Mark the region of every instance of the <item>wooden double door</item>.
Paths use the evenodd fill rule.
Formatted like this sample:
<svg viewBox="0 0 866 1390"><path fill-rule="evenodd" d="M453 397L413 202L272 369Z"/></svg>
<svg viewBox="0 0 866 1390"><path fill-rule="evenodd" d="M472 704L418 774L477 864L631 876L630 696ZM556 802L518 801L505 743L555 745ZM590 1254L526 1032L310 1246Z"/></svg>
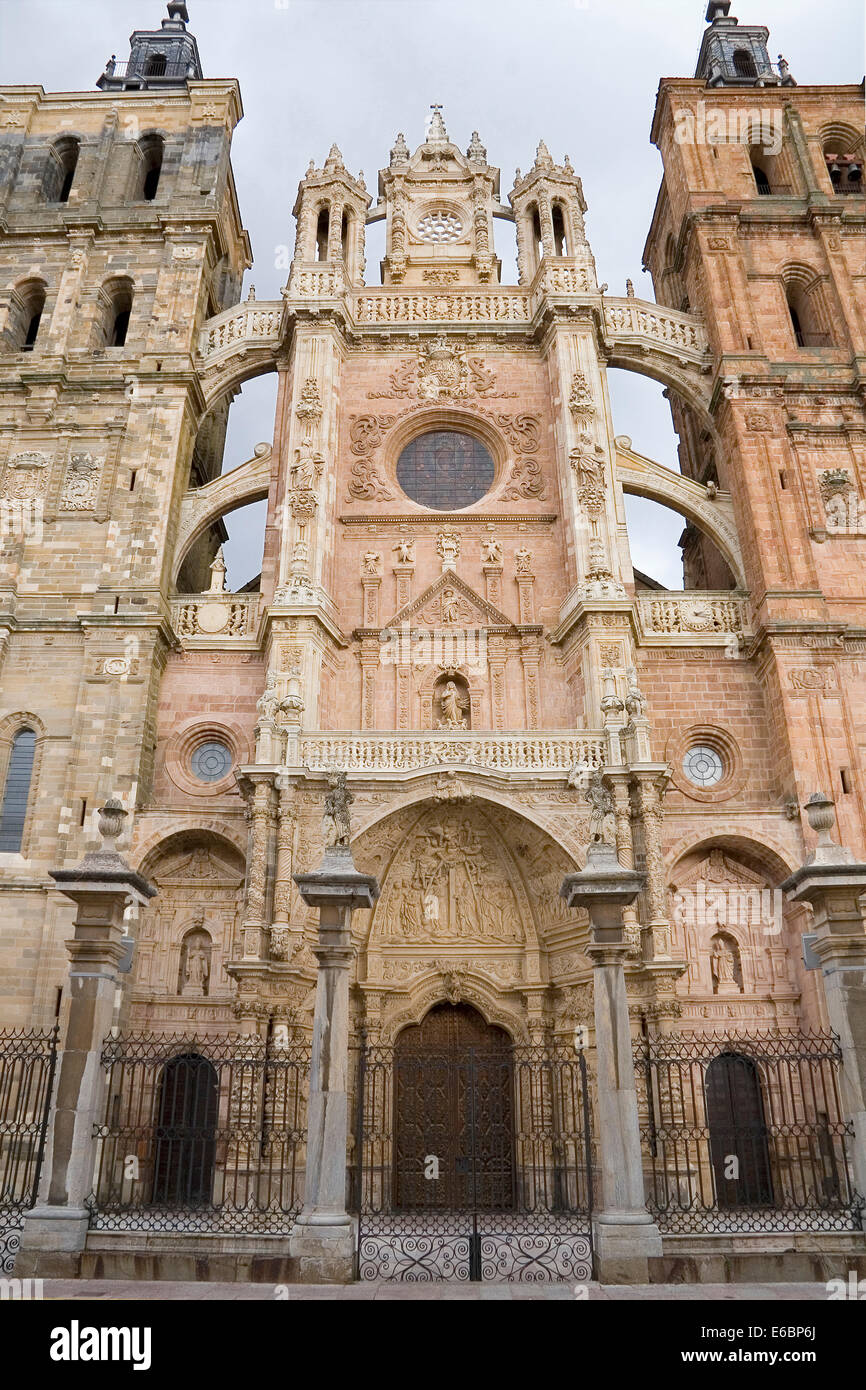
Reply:
<svg viewBox="0 0 866 1390"><path fill-rule="evenodd" d="M514 1121L514 1072L511 1041L505 1031L487 1023L476 1010L465 1004L436 1005L420 1024L407 1028L398 1037L394 1055L394 1205L398 1210L509 1211L515 1204Z"/></svg>

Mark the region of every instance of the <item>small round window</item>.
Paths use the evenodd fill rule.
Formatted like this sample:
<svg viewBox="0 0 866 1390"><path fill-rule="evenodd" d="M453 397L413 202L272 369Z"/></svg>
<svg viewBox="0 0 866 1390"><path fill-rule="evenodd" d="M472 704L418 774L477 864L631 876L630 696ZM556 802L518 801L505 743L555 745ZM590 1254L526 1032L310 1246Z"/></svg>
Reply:
<svg viewBox="0 0 866 1390"><path fill-rule="evenodd" d="M714 748L704 744L691 747L686 753L683 759L683 770L686 777L698 787L705 788L712 786L722 781L725 773L724 764L719 754Z"/></svg>
<svg viewBox="0 0 866 1390"><path fill-rule="evenodd" d="M425 507L445 511L465 508L482 498L491 489L496 471L493 459L483 444L473 436L458 431L448 430L427 433L415 439L402 451L397 466L397 478L401 488L412 500Z"/></svg>
<svg viewBox="0 0 866 1390"><path fill-rule="evenodd" d="M198 745L193 752L190 759L190 767L193 774L199 781L210 783L218 782L227 775L232 766L232 752L226 744L216 740L209 740Z"/></svg>

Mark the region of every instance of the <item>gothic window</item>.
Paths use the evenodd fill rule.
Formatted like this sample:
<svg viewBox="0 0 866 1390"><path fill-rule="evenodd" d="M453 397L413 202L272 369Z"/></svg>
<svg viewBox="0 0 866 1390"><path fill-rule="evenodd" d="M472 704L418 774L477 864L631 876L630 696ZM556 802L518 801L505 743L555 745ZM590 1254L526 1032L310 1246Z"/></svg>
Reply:
<svg viewBox="0 0 866 1390"><path fill-rule="evenodd" d="M12 742L0 815L0 853L19 853L22 845L33 772L36 741L36 734L31 728L22 728L15 735Z"/></svg>
<svg viewBox="0 0 866 1390"><path fill-rule="evenodd" d="M485 446L474 436L454 430L442 430L424 434L415 439L403 450L397 465L397 479L404 492L419 505L445 511L465 508L484 497L493 484L495 473L494 461Z"/></svg>
<svg viewBox="0 0 866 1390"><path fill-rule="evenodd" d="M69 198L79 158L80 144L77 138L68 137L57 141L50 148L43 187L43 191L46 201L56 203L66 203Z"/></svg>
<svg viewBox="0 0 866 1390"><path fill-rule="evenodd" d="M557 203L553 205L552 214L555 256L565 256L569 254L563 208Z"/></svg>
<svg viewBox="0 0 866 1390"><path fill-rule="evenodd" d="M530 209L530 213L532 229L532 242L536 267L539 263L543 253L543 242L540 215L537 205L533 205Z"/></svg>
<svg viewBox="0 0 866 1390"><path fill-rule="evenodd" d="M318 215L316 229L316 261L327 261L328 251L330 218L328 208L322 208Z"/></svg>
<svg viewBox="0 0 866 1390"><path fill-rule="evenodd" d="M746 49L738 49L734 51L733 58L734 70L738 76L749 78L757 76L757 71L753 57Z"/></svg>
<svg viewBox="0 0 866 1390"><path fill-rule="evenodd" d="M349 213L344 211L341 222L341 253L344 263L348 261L349 247L350 223L350 218Z"/></svg>
<svg viewBox="0 0 866 1390"><path fill-rule="evenodd" d="M160 135L150 135L141 140L138 147L141 160L139 198L145 201L153 201L156 197L162 170L164 155L164 141Z"/></svg>

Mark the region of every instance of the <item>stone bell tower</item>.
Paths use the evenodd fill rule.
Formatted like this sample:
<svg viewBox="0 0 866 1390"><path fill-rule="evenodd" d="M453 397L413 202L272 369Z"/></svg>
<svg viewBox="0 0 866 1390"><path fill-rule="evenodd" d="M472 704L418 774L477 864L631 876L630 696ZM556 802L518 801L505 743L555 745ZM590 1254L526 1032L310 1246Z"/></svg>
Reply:
<svg viewBox="0 0 866 1390"><path fill-rule="evenodd" d="M387 219L386 252L382 267L382 283L435 286L499 283L501 263L495 255L492 220L496 216L510 218L510 211L499 203L499 170L489 165L477 131L473 133L465 157L449 138L439 106L434 106L424 143L412 155L401 132L392 148L389 167L379 172L379 200L367 220Z"/></svg>

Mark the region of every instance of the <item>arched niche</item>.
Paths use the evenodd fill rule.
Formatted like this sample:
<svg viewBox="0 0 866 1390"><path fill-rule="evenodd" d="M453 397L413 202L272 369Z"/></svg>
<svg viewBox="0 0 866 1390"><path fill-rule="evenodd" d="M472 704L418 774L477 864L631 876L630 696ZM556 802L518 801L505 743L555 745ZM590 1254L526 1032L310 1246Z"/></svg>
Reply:
<svg viewBox="0 0 866 1390"><path fill-rule="evenodd" d="M133 968L133 1012L137 1007L135 998L143 996L153 1003L176 1001L180 995L186 1003L204 998L228 1003L231 996L230 981L223 968L233 951L242 916L245 863L242 853L224 837L201 828L173 832L146 850L139 871L157 887L157 895L140 914Z"/></svg>

